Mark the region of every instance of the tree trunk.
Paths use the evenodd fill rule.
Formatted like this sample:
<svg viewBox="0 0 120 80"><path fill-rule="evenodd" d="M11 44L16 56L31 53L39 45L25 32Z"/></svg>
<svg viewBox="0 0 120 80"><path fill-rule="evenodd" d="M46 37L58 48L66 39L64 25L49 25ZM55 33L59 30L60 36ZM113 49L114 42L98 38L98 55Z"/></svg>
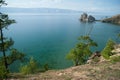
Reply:
<svg viewBox="0 0 120 80"><path fill-rule="evenodd" d="M6 57L4 46L3 33L1 23L0 21L0 27L1 39L1 47L3 54L4 60L4 64L7 71L8 67Z"/></svg>
<svg viewBox="0 0 120 80"><path fill-rule="evenodd" d="M75 60L75 66L78 66L79 65L79 61L77 60Z"/></svg>

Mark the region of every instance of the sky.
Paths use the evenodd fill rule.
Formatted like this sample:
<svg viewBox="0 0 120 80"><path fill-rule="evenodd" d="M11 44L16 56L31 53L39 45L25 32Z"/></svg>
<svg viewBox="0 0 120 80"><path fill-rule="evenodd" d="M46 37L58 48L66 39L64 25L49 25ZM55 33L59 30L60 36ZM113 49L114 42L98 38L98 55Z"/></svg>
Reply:
<svg viewBox="0 0 120 80"><path fill-rule="evenodd" d="M65 9L69 9L83 11L113 11L120 12L120 0L6 0L7 4L8 3L7 7L12 7L27 8L56 8Z"/></svg>

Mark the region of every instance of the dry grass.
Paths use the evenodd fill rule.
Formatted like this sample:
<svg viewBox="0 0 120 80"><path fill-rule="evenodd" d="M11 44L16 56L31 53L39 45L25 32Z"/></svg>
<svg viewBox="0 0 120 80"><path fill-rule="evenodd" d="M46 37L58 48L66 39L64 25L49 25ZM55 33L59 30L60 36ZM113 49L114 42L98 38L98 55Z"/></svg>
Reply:
<svg viewBox="0 0 120 80"><path fill-rule="evenodd" d="M10 80L120 80L120 62L116 63L112 64L114 63L106 62L100 62L102 63L94 64L87 64L75 67L67 68L69 69L59 70L50 70L46 72L42 73L34 74L25 76L20 74L13 74L15 75L11 74L13 75L11 76L15 78Z"/></svg>

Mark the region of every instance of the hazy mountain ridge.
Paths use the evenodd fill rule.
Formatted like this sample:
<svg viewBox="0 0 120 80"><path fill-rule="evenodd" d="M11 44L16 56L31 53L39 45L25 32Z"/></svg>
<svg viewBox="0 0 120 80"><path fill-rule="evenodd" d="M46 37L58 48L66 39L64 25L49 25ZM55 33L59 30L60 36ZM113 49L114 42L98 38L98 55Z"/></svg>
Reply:
<svg viewBox="0 0 120 80"><path fill-rule="evenodd" d="M68 9L64 9L50 8L14 8L8 7L10 8L4 7L2 7L0 11L6 13L81 13L81 11L72 10Z"/></svg>

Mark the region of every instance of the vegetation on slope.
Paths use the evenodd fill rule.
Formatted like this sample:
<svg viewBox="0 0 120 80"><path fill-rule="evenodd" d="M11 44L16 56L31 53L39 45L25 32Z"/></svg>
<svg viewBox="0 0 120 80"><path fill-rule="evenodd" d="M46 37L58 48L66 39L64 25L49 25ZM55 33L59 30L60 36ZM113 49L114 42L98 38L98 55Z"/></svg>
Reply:
<svg viewBox="0 0 120 80"><path fill-rule="evenodd" d="M75 67L67 68L69 69L59 70L52 70L46 71L48 72L34 74L25 76L24 75L16 74L12 74L13 79L10 80L12 80L16 79L23 80L119 80L120 78L120 62L112 63L108 61L103 61L105 62L101 62L96 64L87 64Z"/></svg>
<svg viewBox="0 0 120 80"><path fill-rule="evenodd" d="M82 36L79 38L79 42L74 49L73 49L68 53L66 57L68 60L72 60L75 66L82 65L80 64L85 64L86 63L88 58L91 56L92 52L90 48L94 46L97 46L97 43L94 42L90 37L91 36Z"/></svg>

